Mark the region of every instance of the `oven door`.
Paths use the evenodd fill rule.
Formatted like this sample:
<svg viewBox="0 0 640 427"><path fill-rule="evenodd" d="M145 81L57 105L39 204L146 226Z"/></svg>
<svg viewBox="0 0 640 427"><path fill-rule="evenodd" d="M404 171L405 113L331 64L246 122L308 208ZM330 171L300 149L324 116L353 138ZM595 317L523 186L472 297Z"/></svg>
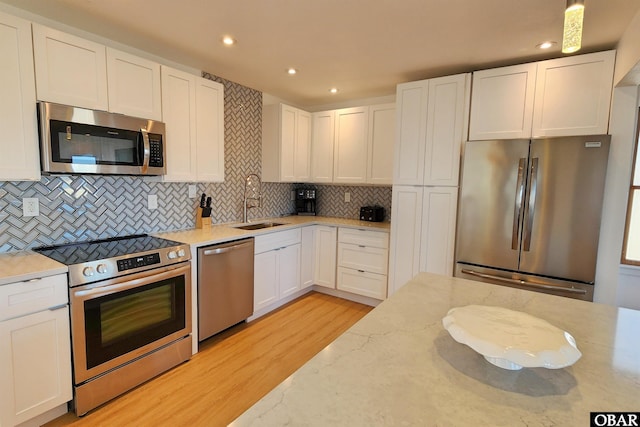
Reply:
<svg viewBox="0 0 640 427"><path fill-rule="evenodd" d="M176 265L70 289L71 324L74 362L74 371L75 383L78 384L185 337L191 333L191 262Z"/></svg>

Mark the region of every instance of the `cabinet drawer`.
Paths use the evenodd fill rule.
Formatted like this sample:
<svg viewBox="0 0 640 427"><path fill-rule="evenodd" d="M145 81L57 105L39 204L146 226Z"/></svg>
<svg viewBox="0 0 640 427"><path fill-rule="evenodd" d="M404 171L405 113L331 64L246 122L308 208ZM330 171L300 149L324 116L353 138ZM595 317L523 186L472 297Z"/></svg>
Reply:
<svg viewBox="0 0 640 427"><path fill-rule="evenodd" d="M380 274L387 274L388 260L388 249L375 248L345 243L338 244L338 266Z"/></svg>
<svg viewBox="0 0 640 427"><path fill-rule="evenodd" d="M68 292L67 277L65 274L61 274L23 282L19 282L7 285L0 286L0 320L4 320L18 317L68 303Z"/></svg>
<svg viewBox="0 0 640 427"><path fill-rule="evenodd" d="M388 247L389 235L387 232L383 232L348 228L339 228L338 235L338 241L344 243L387 249Z"/></svg>
<svg viewBox="0 0 640 427"><path fill-rule="evenodd" d="M337 289L353 293L378 299L385 299L387 291L387 276L373 273L364 272L342 267L338 267L337 274Z"/></svg>
<svg viewBox="0 0 640 427"><path fill-rule="evenodd" d="M301 229L299 228L256 236L255 239L254 253L256 254L280 248L299 243L301 242Z"/></svg>

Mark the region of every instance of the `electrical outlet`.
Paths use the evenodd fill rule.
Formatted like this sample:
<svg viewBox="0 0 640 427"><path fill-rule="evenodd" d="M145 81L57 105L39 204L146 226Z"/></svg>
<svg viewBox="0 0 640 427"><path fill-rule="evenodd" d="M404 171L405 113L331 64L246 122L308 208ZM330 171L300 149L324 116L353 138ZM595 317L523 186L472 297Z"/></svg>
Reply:
<svg viewBox="0 0 640 427"><path fill-rule="evenodd" d="M196 189L197 191L196 185L191 184L189 185L188 186L188 197L191 198L196 198Z"/></svg>
<svg viewBox="0 0 640 427"><path fill-rule="evenodd" d="M39 215L39 198L23 198L23 217L34 217Z"/></svg>
<svg viewBox="0 0 640 427"><path fill-rule="evenodd" d="M351 199L350 196L350 192L345 192L344 195L344 199L345 203L350 203Z"/></svg>
<svg viewBox="0 0 640 427"><path fill-rule="evenodd" d="M153 210L157 209L158 207L158 202L157 195L148 195L148 209Z"/></svg>

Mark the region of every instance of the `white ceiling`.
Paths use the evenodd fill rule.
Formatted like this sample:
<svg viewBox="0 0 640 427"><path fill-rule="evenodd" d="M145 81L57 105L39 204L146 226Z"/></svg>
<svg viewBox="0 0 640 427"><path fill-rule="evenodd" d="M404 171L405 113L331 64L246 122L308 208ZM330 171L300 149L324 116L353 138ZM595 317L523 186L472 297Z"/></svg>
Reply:
<svg viewBox="0 0 640 427"><path fill-rule="evenodd" d="M278 97L303 107L308 107L393 94L397 83L492 67L561 56L560 50L565 0L0 0L13 6L219 76ZM582 53L613 48L640 7L640 0L586 0ZM540 51L534 47L545 39L559 42L551 51ZM227 33L237 39L237 45L227 48L219 40ZM299 73L292 77L286 74L287 67L299 68ZM332 87L339 87L339 94L331 95L328 91Z"/></svg>

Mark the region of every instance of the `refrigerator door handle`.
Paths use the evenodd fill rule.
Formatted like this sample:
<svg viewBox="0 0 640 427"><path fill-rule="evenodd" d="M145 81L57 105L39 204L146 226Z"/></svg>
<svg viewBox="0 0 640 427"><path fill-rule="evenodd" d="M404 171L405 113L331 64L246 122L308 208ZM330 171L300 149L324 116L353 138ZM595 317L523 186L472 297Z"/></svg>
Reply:
<svg viewBox="0 0 640 427"><path fill-rule="evenodd" d="M558 291L579 294L585 294L588 292L583 289L570 287L547 285L529 282L522 280L503 277L479 272L467 269L462 269L461 272L467 274L486 279L499 281L520 286L525 286L540 289Z"/></svg>
<svg viewBox="0 0 640 427"><path fill-rule="evenodd" d="M535 209L537 189L537 184L538 166L539 158L533 158L531 162L529 179L530 183L527 192L527 197L528 201L525 208L524 219L523 244L523 251L530 251L533 220L535 213Z"/></svg>
<svg viewBox="0 0 640 427"><path fill-rule="evenodd" d="M512 250L518 250L519 240L520 219L521 219L523 196L524 198L525 172L526 158L520 158L519 162L516 188L516 192L514 204L514 213L512 235Z"/></svg>

